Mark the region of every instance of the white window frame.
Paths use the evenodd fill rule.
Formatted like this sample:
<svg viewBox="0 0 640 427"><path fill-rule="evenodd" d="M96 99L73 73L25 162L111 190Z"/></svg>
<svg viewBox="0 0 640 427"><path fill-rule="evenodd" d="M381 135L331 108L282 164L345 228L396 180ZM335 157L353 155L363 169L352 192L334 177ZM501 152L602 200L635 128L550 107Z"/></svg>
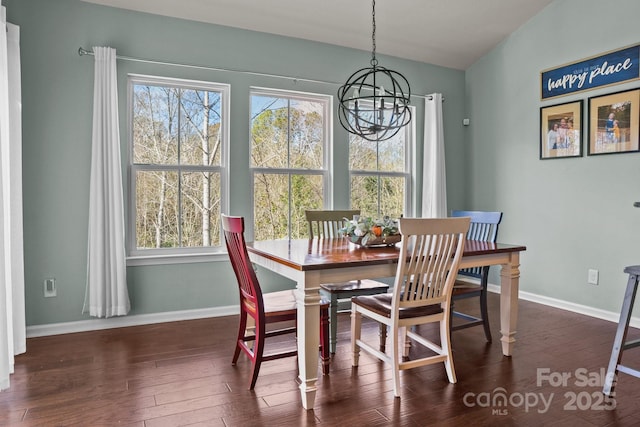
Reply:
<svg viewBox="0 0 640 427"><path fill-rule="evenodd" d="M220 164L207 169L220 174L221 212L228 212L229 200L229 157L230 101L230 85L212 82L136 74L128 74L127 98L128 142L128 169L127 184L129 191L127 225L127 266L150 265L170 263L186 263L212 261L212 255L226 256L226 248L222 242L220 246L176 248L160 248L138 249L136 245L136 172L147 170L157 170L158 166L133 164L133 158L133 87L137 84L145 84L178 88L213 91L221 93L221 153ZM186 167L168 166L162 169L177 171ZM221 232L220 241L225 242ZM194 166L194 170L202 167ZM185 168L191 169L189 165Z"/></svg>
<svg viewBox="0 0 640 427"><path fill-rule="evenodd" d="M324 136L323 159L324 169L271 168L255 167L249 165L250 174L251 202L251 230L255 221L254 213L255 197L253 189L255 185L255 175L259 173L293 175L323 175L323 204L325 209L330 209L333 205L333 172L331 158L332 160L333 134L333 96L329 95L298 91L275 89L260 87L250 87L249 96L249 105L251 105L252 96L268 96L293 99L297 100L318 102L323 104L323 109L324 121L323 128ZM249 108L249 128L251 125L251 108ZM249 150L251 150L251 144L249 140ZM289 193L289 201L291 196Z"/></svg>

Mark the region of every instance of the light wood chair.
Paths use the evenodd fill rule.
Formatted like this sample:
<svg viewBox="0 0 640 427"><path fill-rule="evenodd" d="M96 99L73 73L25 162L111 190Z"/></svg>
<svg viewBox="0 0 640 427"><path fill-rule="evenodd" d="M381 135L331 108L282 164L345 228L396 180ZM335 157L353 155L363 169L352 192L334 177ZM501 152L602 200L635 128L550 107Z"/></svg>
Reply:
<svg viewBox="0 0 640 427"><path fill-rule="evenodd" d="M273 292L263 294L248 254L244 237L244 218L222 215L222 226L230 260L236 277L240 296L240 318L238 334L232 364L235 365L242 350L248 356L252 363L252 372L249 384L249 390L254 389L262 362L297 355L297 350L282 351L270 354L264 354L265 338L291 333L296 333L297 307L295 297L292 290ZM328 317L329 302L321 301L320 308L320 345L323 369L323 374L329 374ZM266 324L288 322L294 325L275 330L266 331ZM247 329L248 318L254 319L255 327ZM249 333L251 329L255 330L254 334ZM254 343L251 347L248 343Z"/></svg>
<svg viewBox="0 0 640 427"><path fill-rule="evenodd" d="M329 283L320 285L320 291L330 302L329 320L330 328L330 353L335 354L337 345L337 333L338 311L350 311L350 307L344 310L339 309L339 303L354 296L365 295L373 295L388 292L389 285L375 280L367 279L363 280L356 280L344 283ZM305 214L309 227L309 237L335 238L340 236L339 230L345 226L347 221L360 214L360 210L306 210ZM383 351L386 341L386 328L380 327L380 345Z"/></svg>
<svg viewBox="0 0 640 427"><path fill-rule="evenodd" d="M340 229L345 228L347 221L352 219L356 216L360 215L360 210L305 210L305 216L308 223L309 235L310 238L318 237L331 238L341 237Z"/></svg>
<svg viewBox="0 0 640 427"><path fill-rule="evenodd" d="M360 296L352 298L351 336L353 358L353 367L358 366L361 349L391 365L394 383L394 396L400 397L400 376L399 371L436 363L444 363L449 381L455 383L456 379L450 343L449 315L451 294L464 248L465 236L469 227L470 218L400 218L399 223L399 230L402 235L401 249L399 259L407 262L399 262L392 293L369 296ZM392 342L390 354L377 350L361 338L361 325L363 316L378 322L388 327ZM404 361L399 348L400 343L404 346L406 336L437 354ZM419 329L414 326L435 322L439 323L439 343L434 342L419 334Z"/></svg>
<svg viewBox="0 0 640 427"><path fill-rule="evenodd" d="M463 319L463 322L452 326L453 331L482 325L488 342L492 341L488 315L487 296L487 290L489 266L484 266L465 269L461 269L454 285L452 297L452 316ZM496 242L498 227L502 218L502 212L475 211L454 210L450 213L452 217L471 217L471 222L467 236L467 240L475 240L489 242ZM480 317L455 310L455 300L478 297L480 305ZM469 277L477 281L468 281Z"/></svg>

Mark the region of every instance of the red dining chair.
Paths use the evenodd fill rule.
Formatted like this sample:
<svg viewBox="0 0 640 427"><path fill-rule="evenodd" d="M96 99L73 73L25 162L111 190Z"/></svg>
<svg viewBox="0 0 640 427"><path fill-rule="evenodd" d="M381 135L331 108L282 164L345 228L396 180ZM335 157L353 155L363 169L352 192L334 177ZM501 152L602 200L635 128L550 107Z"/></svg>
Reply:
<svg viewBox="0 0 640 427"><path fill-rule="evenodd" d="M252 363L252 373L248 389L253 390L255 385L262 362L297 355L297 350L282 351L264 355L265 339L290 333L296 333L297 329L295 325L267 331L266 325L281 322L295 322L297 318L297 306L293 290L263 293L248 255L244 234L244 218L222 215L222 226L229 256L238 284L240 299L240 318L238 334L232 364L235 365L242 350L248 356ZM321 299L320 310L320 344L323 374L329 374L329 330L328 317L329 303ZM247 318L252 318L256 324L252 335L247 329ZM253 346L246 344L253 342Z"/></svg>

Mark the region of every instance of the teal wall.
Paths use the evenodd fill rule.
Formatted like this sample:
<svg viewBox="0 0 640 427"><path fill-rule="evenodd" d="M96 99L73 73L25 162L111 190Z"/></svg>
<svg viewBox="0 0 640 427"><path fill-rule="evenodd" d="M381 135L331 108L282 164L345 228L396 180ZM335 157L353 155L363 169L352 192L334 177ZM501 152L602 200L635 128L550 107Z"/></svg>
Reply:
<svg viewBox="0 0 640 427"><path fill-rule="evenodd" d="M88 319L81 312L85 286L88 218L88 196L93 84L93 58L77 56L78 47L111 46L121 55L169 62L261 72L341 83L355 70L368 65L371 53L318 43L116 9L70 0L5 0L9 21L21 26L23 125L24 232L27 325L31 326ZM337 86L188 68L119 61L120 121L124 160L127 154L126 75L132 73L212 81L231 84L230 214L250 215L248 152L249 87L254 86L335 94ZM138 267L128 267L128 282L132 303L132 315L236 305L236 291L231 269L227 261ZM461 71L379 55L380 64L399 71L408 78L415 94L443 93L449 197L450 208L466 207L465 130L461 124L465 111L465 73ZM337 123L335 112L333 165L335 172L334 208L345 208L349 205L346 134ZM424 99L415 98L418 147L422 146ZM43 298L43 279L55 276L59 295L54 298ZM260 275L267 287L276 287L276 277L261 271ZM416 175L421 179L422 169L419 165ZM417 157L422 159L422 150L418 148ZM418 179L417 192L422 190Z"/></svg>
<svg viewBox="0 0 640 427"><path fill-rule="evenodd" d="M633 202L640 200L640 153L588 156L580 158L539 160L539 107L579 100L585 100L583 115L586 121L588 97L639 87L639 81L580 93L545 101L540 101L540 71L576 61L640 42L640 2L636 0L614 0L607 2L592 0L556 0L465 72L467 113L471 120L466 139L467 157L465 181L468 207L503 210L505 214L499 240L527 244L527 250L521 258L521 290L544 296L613 312L619 312L627 277L623 272L623 267L640 263L640 250L635 239L640 235L640 209L633 208ZM587 285L587 271L590 267L600 271L600 285ZM587 126L585 121L582 137L586 139Z"/></svg>
<svg viewBox="0 0 640 427"><path fill-rule="evenodd" d="M449 208L500 210L505 212L499 240L528 245L521 262L521 289L526 292L609 311L618 312L626 278L623 267L638 263L639 252L633 238L640 232L640 211L631 205L640 198L640 153L539 161L539 107L583 99L586 118L588 97L640 86L634 82L572 95L545 102L540 100L540 71L640 42L640 3L636 0L613 0L606 4L592 0L556 0L465 72L380 55L381 64L400 71L410 80L414 94L443 93ZM4 0L10 21L21 26L25 269L27 322L30 326L88 319L81 311L85 288L93 68L93 58L77 56L77 47L112 46L122 55L163 61L294 76L342 83L352 71L368 64L370 53L312 42L98 6L74 0ZM249 87L256 86L334 94L338 86L177 67L118 61L123 152L126 157L126 74L133 73L212 81L231 84L231 187L230 214L250 215L248 156ZM134 315L232 305L237 303L232 272L227 262L128 267L128 280ZM345 133L335 121L334 132L335 208L348 208ZM418 159L422 158L423 99L415 97ZM59 292L56 298L43 298L42 281L55 276ZM600 270L600 285L586 284L588 268ZM280 287L276 276L258 272L268 288ZM463 117L472 119L469 127L460 126ZM422 168L419 164L417 189L419 195ZM491 281L498 281L495 270Z"/></svg>

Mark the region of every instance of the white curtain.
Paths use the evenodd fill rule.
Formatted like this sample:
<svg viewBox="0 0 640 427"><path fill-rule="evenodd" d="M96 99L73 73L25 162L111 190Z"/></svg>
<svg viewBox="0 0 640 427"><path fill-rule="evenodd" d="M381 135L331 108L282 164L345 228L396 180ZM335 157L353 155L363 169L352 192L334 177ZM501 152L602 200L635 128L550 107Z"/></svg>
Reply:
<svg viewBox="0 0 640 427"><path fill-rule="evenodd" d="M19 38L19 27L6 22L6 11L4 5L0 11L1 17L0 40L0 177L0 201L2 208L0 226L0 238L3 243L0 247L0 391L10 387L10 375L14 369L14 356L26 352L26 332L24 286L23 235L22 192L21 92Z"/></svg>
<svg viewBox="0 0 640 427"><path fill-rule="evenodd" d="M422 214L423 217L448 217L447 207L445 157L442 104L443 101L442 94L436 93L426 97L425 104L425 121L423 175Z"/></svg>
<svg viewBox="0 0 640 427"><path fill-rule="evenodd" d="M104 47L93 47L95 60L92 149L90 186L87 284L83 311L95 317L108 317L126 315L130 309L126 278L125 234L118 112L116 56L115 49Z"/></svg>

